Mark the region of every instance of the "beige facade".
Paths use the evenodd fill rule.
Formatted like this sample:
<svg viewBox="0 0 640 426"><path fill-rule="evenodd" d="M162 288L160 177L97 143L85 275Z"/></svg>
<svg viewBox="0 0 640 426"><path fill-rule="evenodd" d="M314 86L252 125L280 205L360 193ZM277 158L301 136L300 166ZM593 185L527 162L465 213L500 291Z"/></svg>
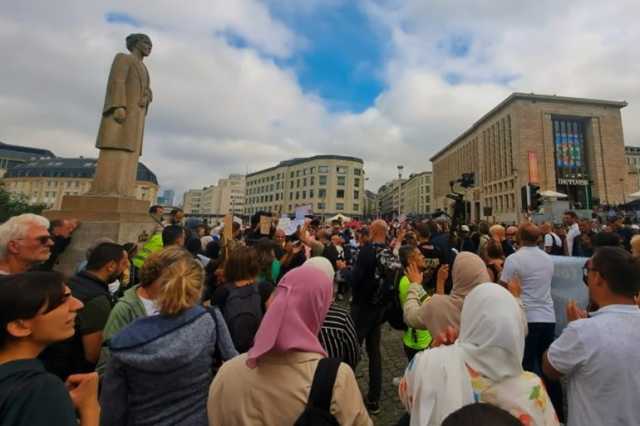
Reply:
<svg viewBox="0 0 640 426"><path fill-rule="evenodd" d="M627 177L625 185L626 189L626 195L632 194L640 191L640 147L635 147L627 146L625 149L625 155L627 166ZM624 201L630 201L628 198Z"/></svg>
<svg viewBox="0 0 640 426"><path fill-rule="evenodd" d="M363 215L365 202L364 185L365 174L362 160L354 157L331 155L319 155L314 157L293 159L281 162L276 166L246 175L245 207L244 214L251 215L259 211L264 211L280 214L293 214L297 206L311 205L314 213L318 215L329 216L341 213L347 216L359 217Z"/></svg>
<svg viewBox="0 0 640 426"><path fill-rule="evenodd" d="M367 190L365 190L365 200L364 215L367 217L377 217L379 214L379 210L377 198L377 194Z"/></svg>
<svg viewBox="0 0 640 426"><path fill-rule="evenodd" d="M401 190L402 194L401 198L403 202L401 206L401 213L407 215L423 215L432 212L431 203L432 181L432 173L428 171L420 173L412 174L407 181L402 184Z"/></svg>
<svg viewBox="0 0 640 426"><path fill-rule="evenodd" d="M50 209L57 210L61 208L63 195L84 195L89 191L95 170L96 159L72 158L51 158L49 159L40 159L20 164L9 169L2 180L5 190L11 193L25 197L29 204L44 204ZM155 175L143 164L139 163L138 170L138 176L135 198L153 203L157 197L158 185Z"/></svg>
<svg viewBox="0 0 640 426"><path fill-rule="evenodd" d="M380 214L385 217L390 217L394 215L398 215L403 214L402 209L403 200L402 187L403 183L407 180L401 178L397 178L382 185L378 191L378 202Z"/></svg>
<svg viewBox="0 0 640 426"><path fill-rule="evenodd" d="M217 185L213 185L199 189L193 189L185 192L183 198L183 209L186 214L195 215L208 215L221 216L231 212L236 215L243 214L244 210L245 192L245 176L237 174L232 174L227 178L219 179Z"/></svg>
<svg viewBox="0 0 640 426"><path fill-rule="evenodd" d="M460 178L463 173L475 173L475 186L464 194L472 220L484 219L484 207L491 207L491 219L505 222L518 221L522 214L521 187L537 180L542 190L552 190L568 194L572 209L590 208L594 203L617 204L623 202L627 169L625 159L623 132L620 109L626 106L626 102L514 93L479 120L469 129L432 157L434 182L434 208L450 209L450 201L445 196L450 191L449 182Z"/></svg>

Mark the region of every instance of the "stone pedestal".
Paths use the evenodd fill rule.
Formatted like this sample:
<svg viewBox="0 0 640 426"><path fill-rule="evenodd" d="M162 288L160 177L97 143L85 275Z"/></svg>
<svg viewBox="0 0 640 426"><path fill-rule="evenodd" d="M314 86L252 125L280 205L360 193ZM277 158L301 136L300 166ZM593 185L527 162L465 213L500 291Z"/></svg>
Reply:
<svg viewBox="0 0 640 426"><path fill-rule="evenodd" d="M45 211L43 215L50 219L68 219L75 218L79 220L82 225L74 232L71 244L59 258L55 269L66 274L73 274L78 263L86 258L86 249L99 238L104 237L110 238L116 242L122 244L129 242L138 242L138 237L145 231L150 236L158 225L148 214L149 202L132 198L116 197L107 197L91 195L65 196L62 202L61 209Z"/></svg>

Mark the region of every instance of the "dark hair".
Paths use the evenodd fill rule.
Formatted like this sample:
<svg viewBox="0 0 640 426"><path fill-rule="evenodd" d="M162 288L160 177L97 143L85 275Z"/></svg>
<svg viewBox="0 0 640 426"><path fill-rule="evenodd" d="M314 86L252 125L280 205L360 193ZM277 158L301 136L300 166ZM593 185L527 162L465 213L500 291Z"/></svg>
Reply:
<svg viewBox="0 0 640 426"><path fill-rule="evenodd" d="M487 235L489 234L489 230L490 228L488 223L483 221L479 223L478 228L478 232L482 235Z"/></svg>
<svg viewBox="0 0 640 426"><path fill-rule="evenodd" d="M504 252L501 244L494 239L490 239L487 243L486 248L486 255L487 259L504 259Z"/></svg>
<svg viewBox="0 0 640 426"><path fill-rule="evenodd" d="M577 214L573 211L569 210L570 211L565 211L564 214L565 215L572 217L573 219L577 219L578 218Z"/></svg>
<svg viewBox="0 0 640 426"><path fill-rule="evenodd" d="M595 234L592 238L592 244L594 248L601 247L620 247L622 242L620 237L617 233L611 232L602 232Z"/></svg>
<svg viewBox="0 0 640 426"><path fill-rule="evenodd" d="M3 348L12 337L7 331L7 326L10 322L21 319L29 319L34 317L43 309L47 313L61 305L65 301L64 290L64 277L61 273L53 271L30 271L18 274L0 276L0 348Z"/></svg>
<svg viewBox="0 0 640 426"><path fill-rule="evenodd" d="M125 250L123 246L115 243L107 242L100 244L93 249L88 259L86 270L91 271L95 271L101 269L108 263L112 261L116 262L120 262L125 255Z"/></svg>
<svg viewBox="0 0 640 426"><path fill-rule="evenodd" d="M412 245L404 245L400 247L399 252L399 259L403 268L407 268L409 265L409 260L414 253L417 248L416 246Z"/></svg>
<svg viewBox="0 0 640 426"><path fill-rule="evenodd" d="M178 213L184 211L180 208L175 208L171 210L170 214L173 216L174 216Z"/></svg>
<svg viewBox="0 0 640 426"><path fill-rule="evenodd" d="M200 239L196 237L191 237L186 241L185 245L185 249L191 253L194 257L201 253L202 251L202 245Z"/></svg>
<svg viewBox="0 0 640 426"><path fill-rule="evenodd" d="M416 230L417 233L419 238L425 239L429 239L431 235L431 231L429 225L426 223L421 223L417 225Z"/></svg>
<svg viewBox="0 0 640 426"><path fill-rule="evenodd" d="M149 214L154 214L158 212L158 210L162 209L163 207L160 205L154 205L149 208Z"/></svg>
<svg viewBox="0 0 640 426"><path fill-rule="evenodd" d="M50 222L50 226L49 229L52 230L56 229L56 228L64 226L64 220L62 219L55 219Z"/></svg>
<svg viewBox="0 0 640 426"><path fill-rule="evenodd" d="M257 260L257 255L255 249L252 247L239 246L230 251L224 266L224 275L227 282L232 282L251 279L255 278L259 272L259 266Z"/></svg>
<svg viewBox="0 0 640 426"><path fill-rule="evenodd" d="M209 257L211 259L216 259L219 257L220 251L220 246L219 242L214 240L208 243L205 250L205 256Z"/></svg>
<svg viewBox="0 0 640 426"><path fill-rule="evenodd" d="M138 33L134 33L129 35L126 37L126 46L128 51L132 52L137 43L145 39L149 41L149 43L151 43L151 39L146 34Z"/></svg>
<svg viewBox="0 0 640 426"><path fill-rule="evenodd" d="M485 403L474 403L465 406L452 413L442 422L442 426L522 426L519 420L508 412L496 406Z"/></svg>
<svg viewBox="0 0 640 426"><path fill-rule="evenodd" d="M274 254L278 246L274 241L267 238L260 238L254 246L256 253L256 259L260 273L270 282L274 283L277 277L272 277L271 272L272 263L276 259Z"/></svg>
<svg viewBox="0 0 640 426"><path fill-rule="evenodd" d="M176 241L180 238L185 235L185 231L183 227L179 225L169 225L164 228L162 232L162 236L163 246L165 247L176 244Z"/></svg>
<svg viewBox="0 0 640 426"><path fill-rule="evenodd" d="M606 281L611 291L616 294L632 298L637 295L640 290L640 259L636 259L628 252L622 248L618 247L600 247L596 250L592 259L593 267Z"/></svg>
<svg viewBox="0 0 640 426"><path fill-rule="evenodd" d="M136 255L138 248L137 244L132 242L129 242L122 245L124 249L127 253L130 258Z"/></svg>

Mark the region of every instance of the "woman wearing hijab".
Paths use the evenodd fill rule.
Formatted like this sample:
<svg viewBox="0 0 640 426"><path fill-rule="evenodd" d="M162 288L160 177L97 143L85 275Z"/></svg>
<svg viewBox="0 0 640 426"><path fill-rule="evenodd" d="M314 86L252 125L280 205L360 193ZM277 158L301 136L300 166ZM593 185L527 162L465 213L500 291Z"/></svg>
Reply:
<svg viewBox="0 0 640 426"><path fill-rule="evenodd" d="M411 285L403 308L405 323L412 328L429 330L434 337L446 330L449 325L459 329L460 321L460 315L465 298L470 291L479 284L491 281L486 267L481 257L469 252L462 252L457 255L453 266L452 277L453 285L450 295L435 295L421 303L420 298L420 289L418 285ZM412 280L410 275L409 277L412 283L421 282Z"/></svg>
<svg viewBox="0 0 640 426"><path fill-rule="evenodd" d="M250 351L237 357L223 365L211 385L207 407L210 425L289 425L294 423L304 410L317 365L326 354L317 337L332 300L333 283L326 273L311 265L304 265L290 271L282 278L256 335L254 345ZM349 366L343 363L338 368L331 401L331 413L340 424L359 425L368 425L372 424L365 407L353 372Z"/></svg>
<svg viewBox="0 0 640 426"><path fill-rule="evenodd" d="M516 300L505 288L493 283L484 283L473 289L466 298L461 316L459 338L451 346L441 346L417 354L406 370L399 387L400 398L411 417L411 425L439 425L451 413L466 405L476 402L489 403L510 412L524 425L559 425L558 419L540 378L534 374L522 369L525 328L521 320L521 309Z"/></svg>

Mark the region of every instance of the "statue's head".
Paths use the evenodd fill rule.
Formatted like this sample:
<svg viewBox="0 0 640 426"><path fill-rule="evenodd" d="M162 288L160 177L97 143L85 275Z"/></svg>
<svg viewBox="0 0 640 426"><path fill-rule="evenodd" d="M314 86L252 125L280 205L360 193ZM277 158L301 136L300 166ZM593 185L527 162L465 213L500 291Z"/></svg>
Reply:
<svg viewBox="0 0 640 426"><path fill-rule="evenodd" d="M129 51L133 53L136 48L141 52L143 56L147 56L151 53L152 43L150 39L146 34L138 33L127 35L126 40L126 46Z"/></svg>

